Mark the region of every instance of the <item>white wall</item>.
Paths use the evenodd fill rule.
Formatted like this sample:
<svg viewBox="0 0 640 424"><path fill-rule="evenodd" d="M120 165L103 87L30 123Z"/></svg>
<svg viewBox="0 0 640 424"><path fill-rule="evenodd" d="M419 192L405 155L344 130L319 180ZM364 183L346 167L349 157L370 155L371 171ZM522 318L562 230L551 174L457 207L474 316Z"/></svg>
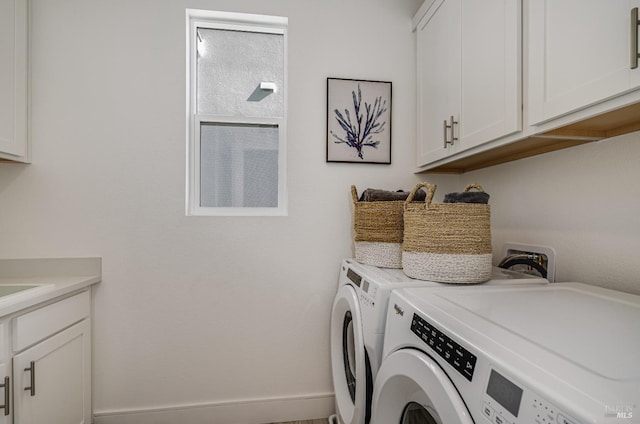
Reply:
<svg viewBox="0 0 640 424"><path fill-rule="evenodd" d="M640 294L640 262L637 257L640 246L640 201L638 183L640 179L640 132L627 135L505 164L466 174L460 178L479 181L491 195L494 260L499 261L504 242L519 242L553 247L556 252L556 281L578 281Z"/></svg>
<svg viewBox="0 0 640 424"><path fill-rule="evenodd" d="M105 2L94 0L32 0L33 27L32 52L32 119L33 165L0 164L0 257L102 256L104 279L95 292L95 408L100 423L191 422L253 423L311 418L331 412L331 384L328 342L329 313L335 290L340 258L351 255L351 209L348 187L409 188L422 178L439 184L439 195L477 180L492 196L494 247L497 252L506 240L554 246L558 254L557 279L585 281L640 292L638 250L640 231L636 182L640 176L638 134L527 159L456 177L413 175L415 77L411 19L419 0L269 0L122 0ZM184 9L188 7L289 16L289 120L288 151L289 217L276 218L184 217L185 133ZM326 78L330 76L393 81L393 165L325 164Z"/></svg>
<svg viewBox="0 0 640 424"><path fill-rule="evenodd" d="M420 0L207 0L115 0L32 0L32 120L33 164L0 164L0 257L103 256L103 282L95 292L94 407L100 423L149 422L269 422L328 416L332 407L328 338L330 307L335 293L340 259L352 255L350 187L411 188L420 178L412 174L415 94L414 49L411 20ZM289 216L262 218L186 217L184 213L185 153L185 7L287 16L289 20L289 109L288 158ZM325 157L326 85L327 76L393 81L393 165L326 164ZM174 407L179 409L167 414L118 414Z"/></svg>

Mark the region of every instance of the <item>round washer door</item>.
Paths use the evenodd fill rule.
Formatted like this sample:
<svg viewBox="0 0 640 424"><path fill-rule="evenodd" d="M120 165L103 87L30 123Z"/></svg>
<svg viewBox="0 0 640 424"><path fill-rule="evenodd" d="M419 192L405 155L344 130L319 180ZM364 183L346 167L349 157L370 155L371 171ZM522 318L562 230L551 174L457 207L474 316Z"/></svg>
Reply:
<svg viewBox="0 0 640 424"><path fill-rule="evenodd" d="M366 408L366 389L367 383L362 320L358 298L354 289L349 284L340 287L334 301L331 318L331 358L333 382L336 401L336 412L341 423L350 424L361 424L365 422Z"/></svg>
<svg viewBox="0 0 640 424"><path fill-rule="evenodd" d="M413 349L402 349L391 354L384 359L377 375L374 388L373 399L372 424L474 424L467 408L458 392L440 366L424 353Z"/></svg>

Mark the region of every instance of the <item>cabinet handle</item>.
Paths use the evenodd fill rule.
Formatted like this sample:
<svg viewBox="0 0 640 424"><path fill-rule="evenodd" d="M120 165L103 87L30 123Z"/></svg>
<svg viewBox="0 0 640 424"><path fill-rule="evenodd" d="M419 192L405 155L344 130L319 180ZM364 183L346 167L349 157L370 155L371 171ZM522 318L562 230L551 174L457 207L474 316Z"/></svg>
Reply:
<svg viewBox="0 0 640 424"><path fill-rule="evenodd" d="M631 9L631 40L630 44L631 46L630 51L631 65L631 69L636 69L638 66L638 58L640 57L640 53L638 51L638 27L640 23L638 16L638 7L634 7L636 8Z"/></svg>
<svg viewBox="0 0 640 424"><path fill-rule="evenodd" d="M35 361L31 361L29 367L24 369L24 371L29 371L30 373L30 386L23 389L26 391L30 391L30 396L35 396Z"/></svg>
<svg viewBox="0 0 640 424"><path fill-rule="evenodd" d="M448 143L449 144L453 145L456 140L457 142L458 138L454 136L454 125L459 123L456 121L454 121L454 117L453 114L450 118L450 125L449 123L448 125L446 120L444 120L444 148L447 148ZM451 129L451 140L447 140L447 129Z"/></svg>
<svg viewBox="0 0 640 424"><path fill-rule="evenodd" d="M444 148L446 149L448 144L452 143L452 141L449 141L447 138L447 129L452 128L447 124L447 120L444 120L443 122L444 130L444 134L443 138L444 144Z"/></svg>
<svg viewBox="0 0 640 424"><path fill-rule="evenodd" d="M446 149L448 144L449 144L453 145L455 141L459 140L458 139L454 134L454 125L458 124L458 122L454 120L453 114L450 118L450 125L449 123L448 125L446 120L444 120L444 148ZM447 129L450 129L451 133L451 138L449 141L447 138Z"/></svg>
<svg viewBox="0 0 640 424"><path fill-rule="evenodd" d="M458 138L453 134L455 134L455 130L454 126L460 123L458 121L454 121L454 117L453 114L450 118L451 124L450 123L451 131L451 144L452 144L456 141L458 141Z"/></svg>
<svg viewBox="0 0 640 424"><path fill-rule="evenodd" d="M0 406L0 408L4 409L4 415L7 416L10 414L10 379L7 375L4 378L4 383L0 384L0 388L4 388L4 404Z"/></svg>

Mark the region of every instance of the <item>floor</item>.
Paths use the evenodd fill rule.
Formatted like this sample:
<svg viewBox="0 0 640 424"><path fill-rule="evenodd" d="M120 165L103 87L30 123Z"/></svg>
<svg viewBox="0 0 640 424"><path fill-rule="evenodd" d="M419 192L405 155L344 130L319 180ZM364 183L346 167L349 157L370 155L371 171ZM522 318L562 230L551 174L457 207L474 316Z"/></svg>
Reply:
<svg viewBox="0 0 640 424"><path fill-rule="evenodd" d="M297 421L282 423L272 423L275 424L326 424L328 423L328 419L313 419L315 420Z"/></svg>

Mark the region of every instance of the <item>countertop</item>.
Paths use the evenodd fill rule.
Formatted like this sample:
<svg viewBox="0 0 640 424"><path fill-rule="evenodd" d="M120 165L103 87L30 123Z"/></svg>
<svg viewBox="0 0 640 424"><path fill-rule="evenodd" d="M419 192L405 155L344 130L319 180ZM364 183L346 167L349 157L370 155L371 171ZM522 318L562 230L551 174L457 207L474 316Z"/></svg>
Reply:
<svg viewBox="0 0 640 424"><path fill-rule="evenodd" d="M16 312L83 289L101 281L101 258L92 257L88 258L54 258L14 259L0 259L0 286L15 285L39 285L37 287L0 297L0 318Z"/></svg>

